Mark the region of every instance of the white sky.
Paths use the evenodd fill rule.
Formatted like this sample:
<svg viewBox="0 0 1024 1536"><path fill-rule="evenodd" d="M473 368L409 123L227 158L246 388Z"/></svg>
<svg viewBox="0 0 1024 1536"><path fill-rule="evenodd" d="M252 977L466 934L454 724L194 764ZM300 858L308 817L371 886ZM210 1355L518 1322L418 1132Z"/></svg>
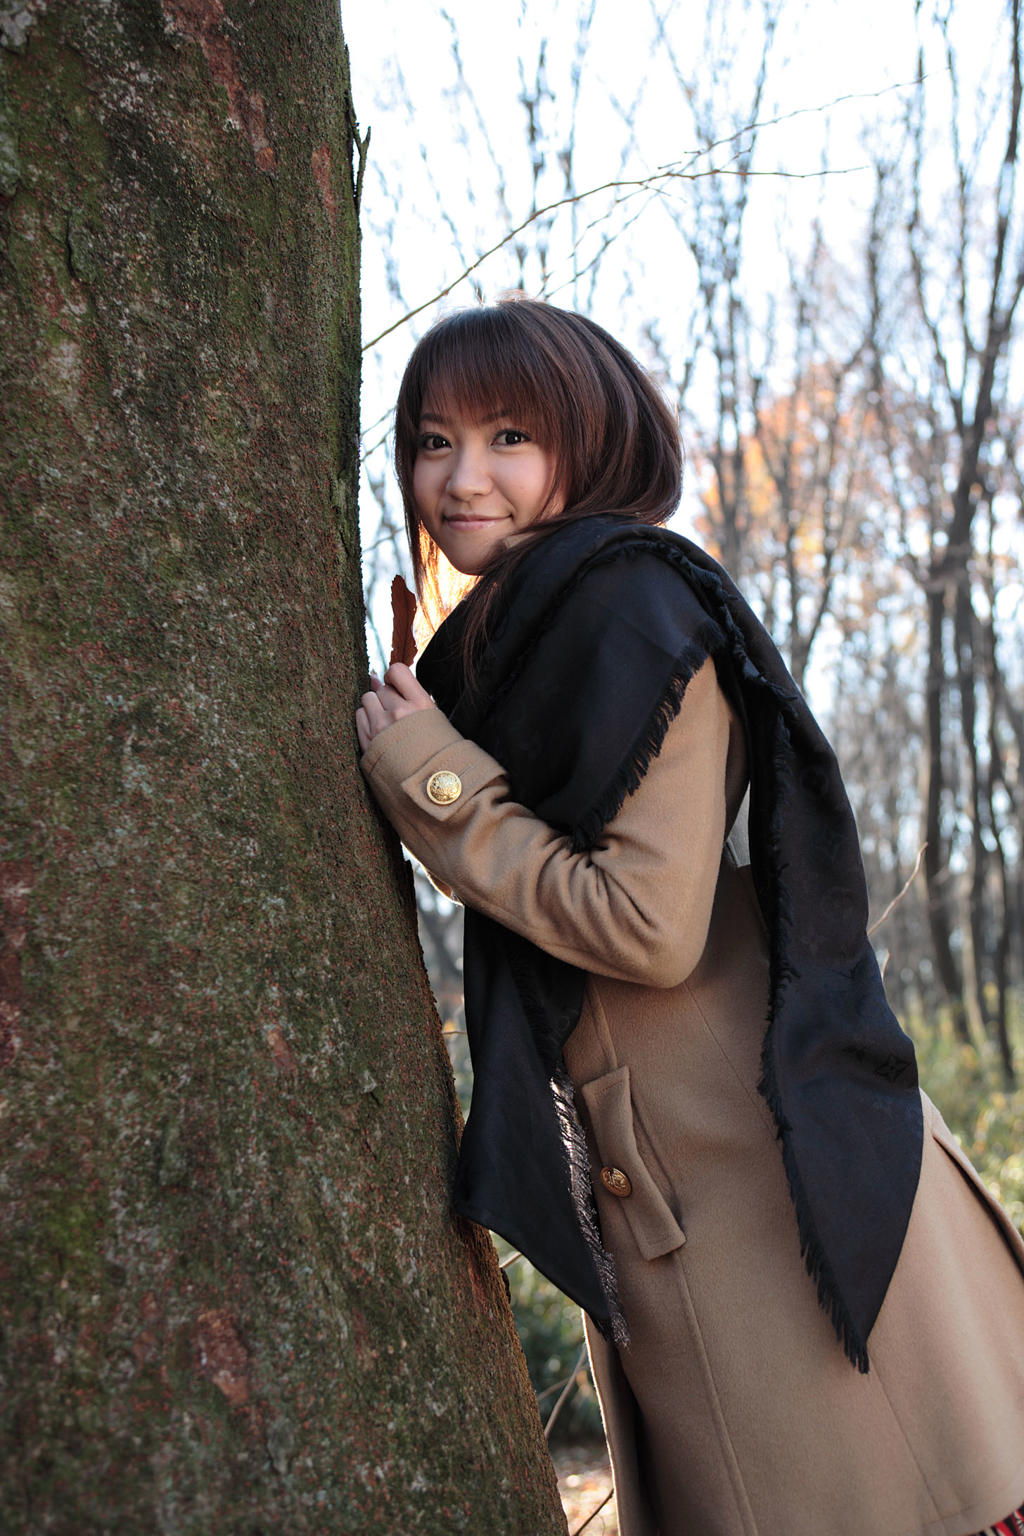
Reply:
<svg viewBox="0 0 1024 1536"><path fill-rule="evenodd" d="M383 260L372 231L377 220L394 219L394 245L408 307L428 299L506 232L507 218L483 142L485 127L507 180L507 207L517 222L531 207L530 162L524 141L521 63L531 83L541 43L547 42L547 84L555 99L544 112L552 143L561 148L568 135L571 73L577 42L578 0L502 6L500 13L476 0L452 0L443 8L396 0L347 0L343 12L357 112L373 133L365 192L364 335L372 338L404 310L386 288ZM815 176L824 157L836 170L868 164L859 140L862 124L899 110L900 94L870 99L914 75L913 0L864 0L809 4L795 0L784 10L772 48L762 120L786 113L788 119L762 131L759 167L814 176L806 185L772 183L757 202L765 236L782 201L794 222L808 225L822 186ZM628 159L627 174L648 174L694 150L664 42L658 41L649 7L597 0L580 77L574 177L579 187L598 186L621 175L626 136L621 115L637 103L636 148ZM738 53L736 106L741 114L761 42L756 12L736 0L719 7L721 36L707 41L717 53L723 36ZM667 5L666 34L682 68L700 78L704 6L688 1ZM863 206L871 197L871 175L867 169L838 179L831 196ZM514 273L501 257L485 265L480 275L486 289L498 291ZM453 37L484 125L457 87ZM658 313L658 294L651 290L645 302ZM557 197L557 179L549 176L544 184Z"/></svg>

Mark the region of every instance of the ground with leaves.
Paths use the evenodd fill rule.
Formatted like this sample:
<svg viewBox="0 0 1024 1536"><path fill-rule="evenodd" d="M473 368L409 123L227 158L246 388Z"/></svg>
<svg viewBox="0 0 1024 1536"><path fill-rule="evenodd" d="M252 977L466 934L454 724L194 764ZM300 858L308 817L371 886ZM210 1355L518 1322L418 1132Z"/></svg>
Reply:
<svg viewBox="0 0 1024 1536"><path fill-rule="evenodd" d="M608 1497L611 1491L611 1473L606 1449L601 1441L557 1448L553 1454L560 1492L570 1535L585 1531L586 1536L618 1536L619 1529L613 1501Z"/></svg>

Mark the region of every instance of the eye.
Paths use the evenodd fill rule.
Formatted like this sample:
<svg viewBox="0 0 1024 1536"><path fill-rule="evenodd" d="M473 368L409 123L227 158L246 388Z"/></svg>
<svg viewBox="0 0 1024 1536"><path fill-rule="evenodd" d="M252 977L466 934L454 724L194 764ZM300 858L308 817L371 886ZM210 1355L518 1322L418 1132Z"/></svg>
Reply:
<svg viewBox="0 0 1024 1536"><path fill-rule="evenodd" d="M435 432L427 432L420 435L417 441L417 450L426 452L437 451L449 447L451 443L442 435Z"/></svg>
<svg viewBox="0 0 1024 1536"><path fill-rule="evenodd" d="M495 439L500 445L512 447L531 441L530 436L521 429L500 429Z"/></svg>

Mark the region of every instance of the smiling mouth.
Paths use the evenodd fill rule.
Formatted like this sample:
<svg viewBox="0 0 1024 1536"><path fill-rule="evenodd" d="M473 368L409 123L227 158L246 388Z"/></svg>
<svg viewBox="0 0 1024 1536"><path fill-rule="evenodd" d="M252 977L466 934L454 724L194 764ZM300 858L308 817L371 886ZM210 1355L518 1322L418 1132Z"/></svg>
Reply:
<svg viewBox="0 0 1024 1536"><path fill-rule="evenodd" d="M497 523L509 519L500 515L488 516L482 515L453 515L445 516L443 521L451 526L484 526Z"/></svg>

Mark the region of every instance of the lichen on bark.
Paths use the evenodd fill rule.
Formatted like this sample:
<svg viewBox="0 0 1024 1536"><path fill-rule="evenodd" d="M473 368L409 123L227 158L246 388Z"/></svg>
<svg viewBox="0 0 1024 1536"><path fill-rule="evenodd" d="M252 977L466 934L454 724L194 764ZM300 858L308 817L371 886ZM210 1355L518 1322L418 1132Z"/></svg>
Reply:
<svg viewBox="0 0 1024 1536"><path fill-rule="evenodd" d="M0 1530L15 1532L555 1532L565 1528L490 1243L454 1224L447 1209L457 1111L414 934L408 879L357 775L351 719L365 670L354 507L359 341L352 109L337 11L327 0L80 0L76 5L27 0L0 13L0 329L4 434L0 649L0 1116Z"/></svg>

